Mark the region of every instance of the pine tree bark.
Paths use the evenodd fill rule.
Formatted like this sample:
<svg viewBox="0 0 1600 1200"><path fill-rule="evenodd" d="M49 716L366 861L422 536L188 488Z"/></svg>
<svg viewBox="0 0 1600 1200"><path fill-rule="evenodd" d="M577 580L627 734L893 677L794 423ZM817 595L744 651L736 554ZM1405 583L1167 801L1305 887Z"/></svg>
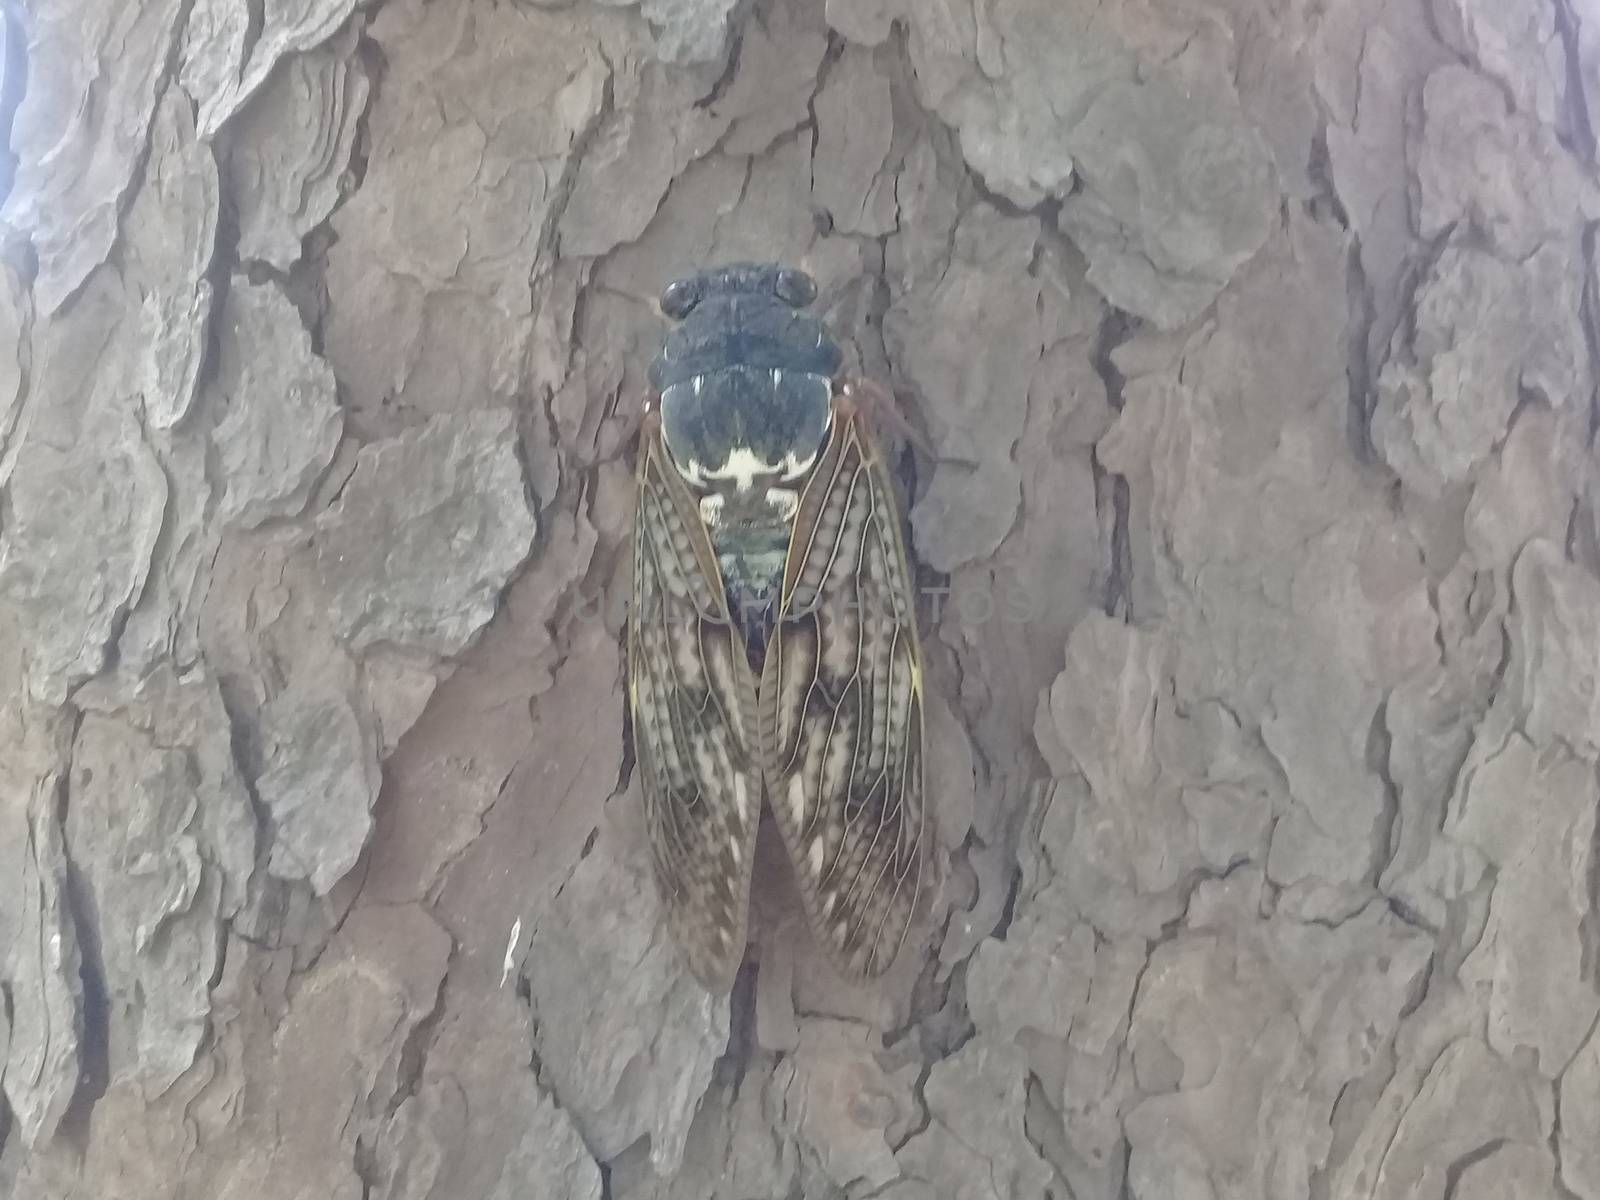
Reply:
<svg viewBox="0 0 1600 1200"><path fill-rule="evenodd" d="M14 165L0 224L0 1194L34 1198L972 1198L1600 1197L1600 858L1600 464L1596 458L1596 10L1575 0L995 0L257 0L36 0L7 13L4 100ZM897 454L923 608L941 889L899 967L870 987L838 983L806 936L780 855L760 852L749 959L729 997L707 997L674 958L651 886L622 704L633 430L666 282L698 265L776 259L811 270L854 370L892 385L916 436Z"/></svg>

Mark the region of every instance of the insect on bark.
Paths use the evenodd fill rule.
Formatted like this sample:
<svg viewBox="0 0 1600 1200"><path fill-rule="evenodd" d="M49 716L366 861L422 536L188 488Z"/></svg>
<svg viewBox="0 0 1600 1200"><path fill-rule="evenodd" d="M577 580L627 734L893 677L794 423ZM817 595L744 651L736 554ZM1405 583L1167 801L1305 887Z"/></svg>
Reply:
<svg viewBox="0 0 1600 1200"><path fill-rule="evenodd" d="M639 447L632 606L628 642L630 712L654 871L675 941L692 972L709 991L726 991L744 954L756 833L764 802L777 821L813 934L847 977L874 978L895 961L916 909L932 839L924 792L923 681L912 585L895 497L863 409L872 385L840 378L841 351L820 320L804 311L816 296L816 283L802 270L737 263L672 282L660 298L663 313L675 322L653 363Z"/></svg>

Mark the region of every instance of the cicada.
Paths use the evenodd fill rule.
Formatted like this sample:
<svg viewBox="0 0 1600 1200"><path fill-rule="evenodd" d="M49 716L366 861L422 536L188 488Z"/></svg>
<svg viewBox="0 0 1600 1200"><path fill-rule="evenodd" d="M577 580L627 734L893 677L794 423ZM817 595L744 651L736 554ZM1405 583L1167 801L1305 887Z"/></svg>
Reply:
<svg viewBox="0 0 1600 1200"><path fill-rule="evenodd" d="M629 704L653 867L674 939L692 973L712 992L727 990L744 954L756 834L763 810L771 811L792 864L810 929L840 971L857 980L879 976L896 959L916 911L932 840L924 786L923 679L914 600L898 505L868 420L870 386L840 377L841 350L821 321L806 312L818 291L809 274L779 265L737 264L672 282L661 297L662 311L675 322L652 363L638 456L633 600L628 635Z"/></svg>

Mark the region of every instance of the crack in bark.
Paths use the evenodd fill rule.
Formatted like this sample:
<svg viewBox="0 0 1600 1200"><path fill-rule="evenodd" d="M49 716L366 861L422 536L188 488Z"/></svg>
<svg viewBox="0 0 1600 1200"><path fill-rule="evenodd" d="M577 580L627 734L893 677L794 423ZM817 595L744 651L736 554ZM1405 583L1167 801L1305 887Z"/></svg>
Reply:
<svg viewBox="0 0 1600 1200"><path fill-rule="evenodd" d="M826 49L818 66L815 82L806 105L807 117L801 128L809 130L810 140L808 155L808 189L810 194L815 194L815 161L820 135L820 128L816 111L816 104L834 66L842 58L846 45L844 38L830 28L828 34ZM831 227L831 213L829 219Z"/></svg>
<svg viewBox="0 0 1600 1200"><path fill-rule="evenodd" d="M1371 424L1377 397L1375 367L1371 360L1370 341L1376 322L1376 304L1362 258L1362 245L1358 235L1353 235L1347 252L1346 290L1347 326L1348 439L1358 461L1364 463L1375 462L1376 454L1372 441Z"/></svg>
<svg viewBox="0 0 1600 1200"><path fill-rule="evenodd" d="M1578 31L1578 19L1570 0L1551 0L1554 7L1556 31L1562 42L1564 58L1567 112L1572 124L1570 133L1575 144L1574 149L1591 162L1595 160L1597 148L1593 117L1589 110L1585 86L1584 67L1580 51Z"/></svg>
<svg viewBox="0 0 1600 1200"><path fill-rule="evenodd" d="M445 968L440 977L430 1009L414 1024L401 1046L394 1090L385 1103L384 1112L385 1124L392 1121L402 1104L417 1094L430 1050L446 1010L445 998L457 945L455 937L446 928L451 944Z"/></svg>
<svg viewBox="0 0 1600 1200"><path fill-rule="evenodd" d="M4 1092L0 1088L0 1163L7 1159L7 1150L12 1134L17 1128L16 1118ZM0 998L4 1004L5 1029L8 1035L11 1028L12 1012L12 1002L9 984L0 983Z"/></svg>
<svg viewBox="0 0 1600 1200"><path fill-rule="evenodd" d="M1590 860L1586 883L1588 910L1579 919L1579 968L1581 976L1600 987L1600 822L1592 834L1589 848ZM1600 764L1593 769L1596 782L1600 787Z"/></svg>
<svg viewBox="0 0 1600 1200"><path fill-rule="evenodd" d="M540 277L549 273L560 258L560 224L577 186L583 162L605 126L615 114L615 67L601 46L596 45L595 51L606 69L600 104L574 139L565 159L555 188L551 194L535 244L532 276L530 280L531 301L538 303L537 284Z"/></svg>
<svg viewBox="0 0 1600 1200"><path fill-rule="evenodd" d="M1098 508L1102 513L1102 529L1104 525L1104 506L1110 504L1111 522L1103 597L1103 611L1109 616L1131 621L1133 605L1132 589L1133 571L1129 525L1131 498L1126 476L1106 471L1100 461L1097 447L1090 452ZM1124 407L1124 378L1113 360L1114 351L1129 339L1134 329L1134 319L1120 310L1109 307L1100 327L1091 362L1104 385L1108 404L1118 414Z"/></svg>
<svg viewBox="0 0 1600 1200"><path fill-rule="evenodd" d="M1371 855L1371 882L1374 889L1381 891L1380 881L1397 853L1400 828L1400 791L1391 773L1392 735L1387 725L1389 697L1385 696L1375 708L1369 727L1366 751L1367 768L1378 778L1383 797L1382 806L1374 822Z"/></svg>
<svg viewBox="0 0 1600 1200"><path fill-rule="evenodd" d="M330 305L326 281L327 251L337 239L333 226L334 219L364 184L369 168L372 149L372 121L387 77L388 61L381 45L362 28L351 58L361 62L367 83L365 102L360 112L355 115L355 131L338 196L326 216L302 237L300 257L282 281L285 293L295 303L310 334L312 352L320 358L325 356L326 321ZM307 313L301 301L303 295L308 305L313 297L316 302L314 312ZM342 398L347 386L336 379L336 383Z"/></svg>
<svg viewBox="0 0 1600 1200"><path fill-rule="evenodd" d="M729 14L727 44L723 69L707 94L694 102L692 107L698 110L709 109L723 97L737 75L741 61L746 18L739 13Z"/></svg>
<svg viewBox="0 0 1600 1200"><path fill-rule="evenodd" d="M1451 1200L1456 1194L1462 1174L1471 1167L1489 1158L1508 1143L1508 1139L1503 1136L1493 1138L1449 1164L1446 1170L1446 1181L1444 1191L1444 1200Z"/></svg>
<svg viewBox="0 0 1600 1200"><path fill-rule="evenodd" d="M438 865L423 892L423 897L429 907L438 900L448 882L448 878L457 865L471 853L479 839L487 833L490 817L498 803L503 798L516 771L517 764L513 763L499 780L494 795L477 815L478 827L476 832Z"/></svg>
<svg viewBox="0 0 1600 1200"><path fill-rule="evenodd" d="M73 860L71 843L66 834L72 764L70 757L57 781L53 819L59 824L64 870L61 889L78 944L80 988L79 1075L75 1091L59 1125L59 1135L86 1147L93 1108L109 1086L109 1052L110 1022L109 993L102 951L98 916L79 865ZM74 714L72 731L66 745L76 747L82 712Z"/></svg>
<svg viewBox="0 0 1600 1200"><path fill-rule="evenodd" d="M1600 282L1597 278L1597 234L1600 230L1600 224L1590 222L1584 226L1582 234L1582 259L1584 267L1584 283L1580 303L1580 316L1590 360L1592 382L1589 403L1588 446L1593 449L1600 434Z"/></svg>
<svg viewBox="0 0 1600 1200"><path fill-rule="evenodd" d="M1040 1161L1049 1168L1057 1183L1066 1189L1065 1196L1072 1197L1072 1191L1062 1168L1046 1147L1044 1132L1030 1128L1047 1114L1062 1141L1069 1141L1063 1116L1045 1092L1043 1081L1031 1069L1026 1072L1024 1101L1022 1111L1022 1131L1024 1137ZM1044 1200L1061 1200L1062 1195L1052 1186L1047 1186L1043 1194Z"/></svg>
<svg viewBox="0 0 1600 1200"><path fill-rule="evenodd" d="M1565 1200L1579 1200L1575 1192L1567 1186L1564 1176L1562 1151L1563 1131L1563 1119L1562 1086L1567 1072L1572 1066L1570 1059L1561 1073L1552 1081L1551 1127L1547 1142L1554 1165L1554 1184L1558 1194ZM1600 1033L1600 1015L1597 1015L1586 1034L1578 1043L1579 1048L1574 1058ZM1592 1136L1592 1131L1580 1132L1577 1136Z"/></svg>

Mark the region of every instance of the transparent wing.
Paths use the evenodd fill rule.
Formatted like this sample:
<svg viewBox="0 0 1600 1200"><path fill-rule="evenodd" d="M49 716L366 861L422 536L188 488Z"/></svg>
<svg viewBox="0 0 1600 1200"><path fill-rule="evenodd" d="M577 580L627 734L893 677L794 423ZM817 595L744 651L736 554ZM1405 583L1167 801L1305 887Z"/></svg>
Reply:
<svg viewBox="0 0 1600 1200"><path fill-rule="evenodd" d="M756 705L755 682L732 622L712 551L696 506L666 458L656 416L647 416L641 435L634 554L634 600L629 627L629 702L654 870L673 936L693 973L711 991L727 990L743 955L755 834L760 812L762 779L753 754Z"/></svg>
<svg viewBox="0 0 1600 1200"><path fill-rule="evenodd" d="M769 798L795 869L812 929L839 967L857 979L879 975L894 961L909 928L925 873L926 847L932 842L924 802L922 673L915 623L913 591L892 490L862 418L848 392L834 398L834 428L799 504L787 563L779 617L761 681L762 757Z"/></svg>

